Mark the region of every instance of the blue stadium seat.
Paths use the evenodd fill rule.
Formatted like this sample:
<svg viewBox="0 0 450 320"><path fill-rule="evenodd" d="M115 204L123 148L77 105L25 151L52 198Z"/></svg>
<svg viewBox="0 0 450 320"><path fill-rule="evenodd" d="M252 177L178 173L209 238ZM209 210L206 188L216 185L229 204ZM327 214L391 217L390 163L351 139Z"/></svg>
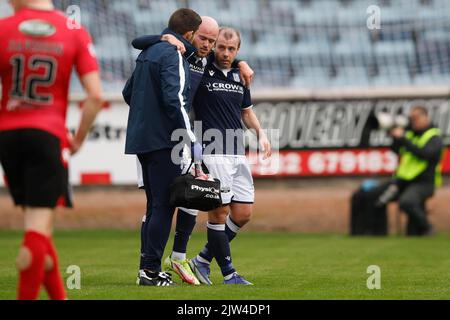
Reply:
<svg viewBox="0 0 450 320"><path fill-rule="evenodd" d="M168 18L174 10L187 5L202 14L216 17L220 25L230 25L240 29L242 38L242 46L239 57L247 60L256 72L254 87L281 87L285 86L316 87L363 85L372 86L416 84L447 84L450 73L450 0L434 0L427 2L420 0L217 0L143 0L126 2L119 0L55 0L55 5L64 11L68 3L81 6L82 12L82 22L91 32L99 55L103 78L106 82L106 88L115 88L130 75L137 52L130 47L130 41L138 35L159 33L166 27ZM366 23L368 16L367 9L371 4L381 7L381 30L367 30Z"/></svg>
<svg viewBox="0 0 450 320"><path fill-rule="evenodd" d="M362 66L341 66L336 68L336 76L332 78L330 84L335 87L350 86L367 86L370 84L368 76L368 71L366 67Z"/></svg>
<svg viewBox="0 0 450 320"><path fill-rule="evenodd" d="M125 37L117 36L113 35L109 35L103 37L97 40L96 47L97 56L101 59L125 59L129 57L129 45Z"/></svg>
<svg viewBox="0 0 450 320"><path fill-rule="evenodd" d="M410 85L412 82L409 69L407 65L390 64L392 65L380 65L378 68L378 75L372 78L371 81L375 86L396 85Z"/></svg>

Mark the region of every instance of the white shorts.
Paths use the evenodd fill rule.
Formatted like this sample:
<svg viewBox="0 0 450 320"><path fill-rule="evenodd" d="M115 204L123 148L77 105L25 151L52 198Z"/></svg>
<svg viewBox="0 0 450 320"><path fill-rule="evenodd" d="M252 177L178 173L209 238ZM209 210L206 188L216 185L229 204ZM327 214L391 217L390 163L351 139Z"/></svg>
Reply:
<svg viewBox="0 0 450 320"><path fill-rule="evenodd" d="M144 188L143 174L142 167L141 163L140 162L138 157L136 155L136 159L137 177L137 182L138 188Z"/></svg>
<svg viewBox="0 0 450 320"><path fill-rule="evenodd" d="M248 203L250 204L254 202L254 187L253 180L249 164L245 155L204 155L203 159L212 177L219 179L221 183L221 191L222 203L226 205L232 202L241 203Z"/></svg>

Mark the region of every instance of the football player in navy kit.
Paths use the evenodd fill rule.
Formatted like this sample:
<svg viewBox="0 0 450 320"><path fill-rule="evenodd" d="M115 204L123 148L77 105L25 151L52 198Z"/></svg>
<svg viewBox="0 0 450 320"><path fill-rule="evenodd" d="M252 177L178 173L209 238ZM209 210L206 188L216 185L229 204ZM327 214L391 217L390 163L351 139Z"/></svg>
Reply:
<svg viewBox="0 0 450 320"><path fill-rule="evenodd" d="M210 268L210 263L214 257L221 269L224 279L224 284L251 284L235 271L232 262L229 242L235 237L239 229L245 225L250 219L254 200L254 187L250 168L245 154L243 122L248 129L252 129L257 134L260 146L266 158L271 156L271 146L252 108L250 90L242 84L238 68L232 68L232 64L240 48L240 35L238 31L232 28L221 28L215 47L215 61L207 66L201 82L193 101L193 105L197 121L201 121L202 127L204 152L203 159L213 177L221 180L221 193L223 206L208 213L208 221L207 228L208 242L198 256L189 262L199 281L205 284L212 284L209 278ZM210 141L205 141L207 137L215 137Z"/></svg>

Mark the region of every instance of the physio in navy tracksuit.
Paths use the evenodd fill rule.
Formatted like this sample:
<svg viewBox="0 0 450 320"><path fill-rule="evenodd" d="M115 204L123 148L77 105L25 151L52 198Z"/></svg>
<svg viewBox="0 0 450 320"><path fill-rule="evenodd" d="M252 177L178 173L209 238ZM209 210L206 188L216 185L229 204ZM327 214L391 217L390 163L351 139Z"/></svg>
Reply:
<svg viewBox="0 0 450 320"><path fill-rule="evenodd" d="M171 223L175 208L169 205L169 187L175 178L181 174L180 165L174 162L171 156L172 148L180 141L172 141L171 136L175 129L184 129L192 142L196 140L191 128L187 112L190 90L189 65L184 57L174 46L164 42L160 42L141 52L136 61L136 67L132 76L128 81L123 91L124 98L130 107L127 130L125 153L137 155L142 166L147 200L151 205L151 213L148 224L146 243L146 249L142 254L143 269L139 275L139 284L163 286L174 284L168 275L161 272L161 259L170 233ZM200 16L191 9L179 9L173 13L169 21L169 31L181 41L190 52L195 53L195 49L192 45L192 39L201 22Z"/></svg>

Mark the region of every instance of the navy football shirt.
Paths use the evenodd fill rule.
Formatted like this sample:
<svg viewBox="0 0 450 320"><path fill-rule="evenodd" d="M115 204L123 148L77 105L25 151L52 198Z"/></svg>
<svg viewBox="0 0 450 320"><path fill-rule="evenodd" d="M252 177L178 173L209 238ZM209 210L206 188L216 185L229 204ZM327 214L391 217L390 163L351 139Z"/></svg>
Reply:
<svg viewBox="0 0 450 320"><path fill-rule="evenodd" d="M250 91L241 83L239 69L234 68L225 71L220 69L214 64L211 64L206 67L201 81L194 98L193 104L196 117L196 121L202 121L202 127L203 143L205 147L204 154L226 154L243 155L245 154L243 130L241 119L242 110L252 107ZM216 134L220 133L221 137Z"/></svg>
<svg viewBox="0 0 450 320"><path fill-rule="evenodd" d="M207 63L207 59L198 57L195 55L193 55L187 59L189 64L190 70L190 79L191 93L189 99L189 106L192 106L192 103L196 92L203 76L205 68Z"/></svg>

